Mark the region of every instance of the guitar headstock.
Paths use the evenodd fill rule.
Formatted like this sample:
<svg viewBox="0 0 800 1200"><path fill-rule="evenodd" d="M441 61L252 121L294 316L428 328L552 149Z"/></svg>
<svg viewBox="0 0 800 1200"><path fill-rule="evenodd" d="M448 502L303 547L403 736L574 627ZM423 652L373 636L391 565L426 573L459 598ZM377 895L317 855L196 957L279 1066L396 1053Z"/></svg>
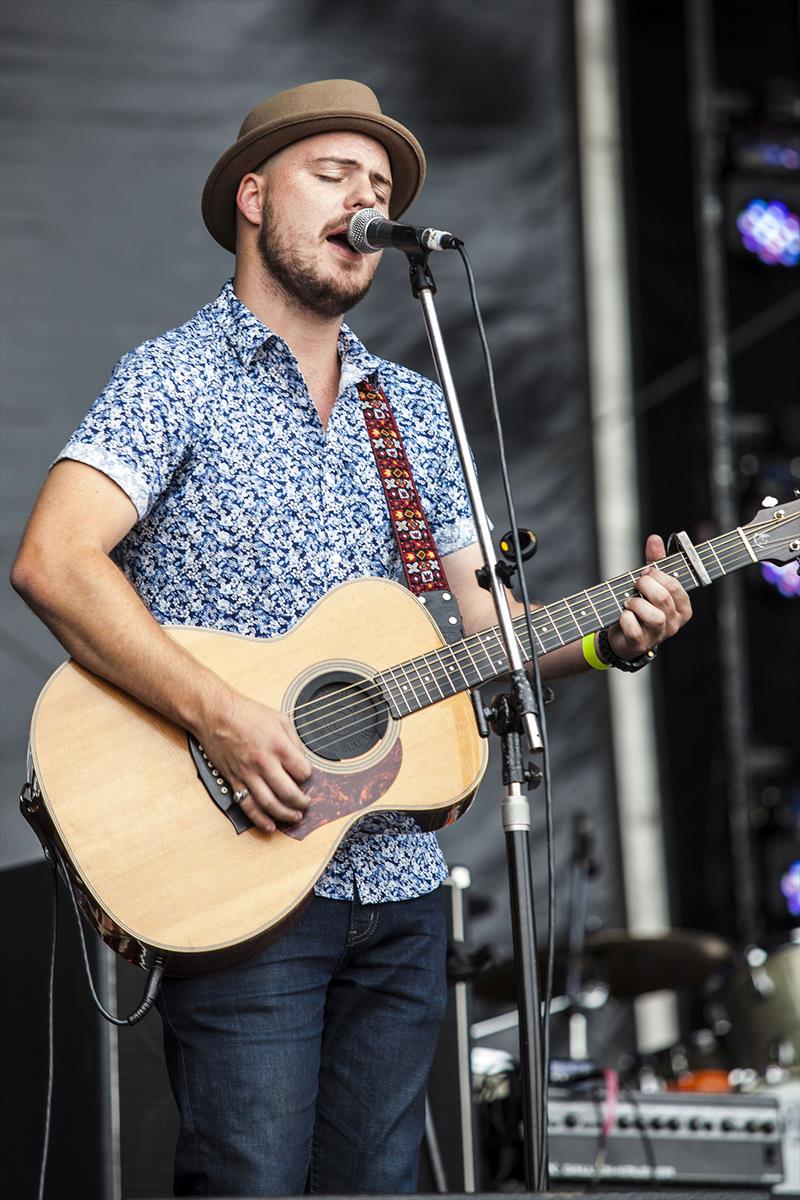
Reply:
<svg viewBox="0 0 800 1200"><path fill-rule="evenodd" d="M795 499L785 504L780 503L772 497L765 497L764 506L743 530L754 555L761 561L767 561L778 565L787 563L796 558L800 564L800 493L795 492Z"/></svg>

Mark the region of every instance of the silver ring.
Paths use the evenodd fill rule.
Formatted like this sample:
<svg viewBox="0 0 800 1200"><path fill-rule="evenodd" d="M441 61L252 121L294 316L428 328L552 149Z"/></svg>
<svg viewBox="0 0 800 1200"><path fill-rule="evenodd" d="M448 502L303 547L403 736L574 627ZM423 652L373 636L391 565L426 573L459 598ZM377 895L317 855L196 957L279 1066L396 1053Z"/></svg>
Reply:
<svg viewBox="0 0 800 1200"><path fill-rule="evenodd" d="M236 805L240 805L250 794L250 790L246 787L242 789L238 789L233 792L232 799Z"/></svg>

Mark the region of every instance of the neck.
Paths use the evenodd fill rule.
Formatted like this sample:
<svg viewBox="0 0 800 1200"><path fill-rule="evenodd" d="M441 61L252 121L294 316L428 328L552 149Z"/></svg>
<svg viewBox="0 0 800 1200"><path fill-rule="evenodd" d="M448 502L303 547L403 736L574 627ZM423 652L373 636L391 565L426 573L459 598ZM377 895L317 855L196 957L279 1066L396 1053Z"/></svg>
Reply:
<svg viewBox="0 0 800 1200"><path fill-rule="evenodd" d="M384 671L376 677L393 714L400 717L496 678L507 670L507 659L499 628L495 626ZM530 613L534 645L529 641L525 613L513 620L513 627L524 659L543 655L562 647L617 620L635 589L637 577L645 570L642 566ZM757 559L745 530L737 529L694 547L709 580L718 579ZM698 579L683 553L675 553L655 564L663 571L676 577L688 592L698 586Z"/></svg>
<svg viewBox="0 0 800 1200"><path fill-rule="evenodd" d="M296 358L306 380L339 377L338 340L342 317L325 318L301 306L288 295L262 264L254 264L238 259L233 284L235 295L262 323L284 340Z"/></svg>

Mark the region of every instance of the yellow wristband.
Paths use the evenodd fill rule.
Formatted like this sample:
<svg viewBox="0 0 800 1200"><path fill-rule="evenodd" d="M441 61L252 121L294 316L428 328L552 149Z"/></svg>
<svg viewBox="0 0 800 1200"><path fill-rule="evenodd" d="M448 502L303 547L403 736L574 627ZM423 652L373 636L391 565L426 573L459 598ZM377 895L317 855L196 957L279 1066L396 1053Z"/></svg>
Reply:
<svg viewBox="0 0 800 1200"><path fill-rule="evenodd" d="M582 655L589 666L596 670L605 671L609 669L609 664L605 663L599 658L595 645L595 634L591 633L584 636L581 640Z"/></svg>

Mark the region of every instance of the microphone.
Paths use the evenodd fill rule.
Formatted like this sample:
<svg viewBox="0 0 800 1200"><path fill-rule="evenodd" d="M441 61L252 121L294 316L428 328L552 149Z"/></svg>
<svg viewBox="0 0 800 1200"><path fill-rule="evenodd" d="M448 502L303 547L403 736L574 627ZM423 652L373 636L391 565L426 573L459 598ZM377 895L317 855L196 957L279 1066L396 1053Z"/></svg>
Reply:
<svg viewBox="0 0 800 1200"><path fill-rule="evenodd" d="M449 232L428 228L418 227L389 220L379 210L368 208L361 210L352 217L347 230L347 240L354 249L362 253L375 253L386 247L394 247L410 254L417 253L421 250L432 251L455 249L464 244L459 238Z"/></svg>

